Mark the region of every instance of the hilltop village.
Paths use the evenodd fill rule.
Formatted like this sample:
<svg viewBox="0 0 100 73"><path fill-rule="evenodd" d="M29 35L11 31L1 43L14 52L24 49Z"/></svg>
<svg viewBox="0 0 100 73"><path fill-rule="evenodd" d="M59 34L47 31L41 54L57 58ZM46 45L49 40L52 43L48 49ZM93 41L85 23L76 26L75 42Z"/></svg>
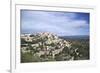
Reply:
<svg viewBox="0 0 100 73"><path fill-rule="evenodd" d="M81 56L79 52L77 52L78 48L73 49L72 47L72 43L66 40L60 38L56 35L52 33L46 32L41 32L43 33L29 34L21 34L21 62L38 62L53 61L63 61L70 60L74 60L76 56Z"/></svg>

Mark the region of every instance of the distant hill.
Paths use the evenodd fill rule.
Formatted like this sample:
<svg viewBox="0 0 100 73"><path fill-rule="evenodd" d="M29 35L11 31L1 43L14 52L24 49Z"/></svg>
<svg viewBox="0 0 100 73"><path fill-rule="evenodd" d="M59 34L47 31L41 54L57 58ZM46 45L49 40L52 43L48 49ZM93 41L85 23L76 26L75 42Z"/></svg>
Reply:
<svg viewBox="0 0 100 73"><path fill-rule="evenodd" d="M87 35L80 35L76 36L60 36L58 37L66 40L68 39L69 40L89 40L89 36Z"/></svg>

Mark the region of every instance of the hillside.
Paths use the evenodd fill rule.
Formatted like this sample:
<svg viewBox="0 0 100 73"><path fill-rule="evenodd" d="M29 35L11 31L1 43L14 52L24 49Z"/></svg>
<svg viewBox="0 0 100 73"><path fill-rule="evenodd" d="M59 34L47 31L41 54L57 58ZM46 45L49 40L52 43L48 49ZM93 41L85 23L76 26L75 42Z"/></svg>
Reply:
<svg viewBox="0 0 100 73"><path fill-rule="evenodd" d="M30 34L25 34L21 35L21 62L37 62L52 61L60 61L71 60L75 60L77 56L77 60L78 58L79 57L83 55L81 54L80 53L78 50L80 49L78 47L72 48L75 47L71 45L74 45L70 42L65 40L66 39L60 38L56 35L52 33L46 32L42 33Z"/></svg>

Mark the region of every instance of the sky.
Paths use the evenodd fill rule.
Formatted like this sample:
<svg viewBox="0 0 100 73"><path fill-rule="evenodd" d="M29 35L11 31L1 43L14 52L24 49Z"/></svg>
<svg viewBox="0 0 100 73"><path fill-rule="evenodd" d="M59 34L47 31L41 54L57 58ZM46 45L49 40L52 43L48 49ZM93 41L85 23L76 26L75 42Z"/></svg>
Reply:
<svg viewBox="0 0 100 73"><path fill-rule="evenodd" d="M32 34L40 32L50 32L55 34L59 36L72 36L76 35L74 36L79 35L89 35L89 17L90 19L89 13L77 12L65 12L57 11L59 12L51 11L43 11L27 10L21 10L21 31L22 35L23 33L27 33L31 34L30 33Z"/></svg>

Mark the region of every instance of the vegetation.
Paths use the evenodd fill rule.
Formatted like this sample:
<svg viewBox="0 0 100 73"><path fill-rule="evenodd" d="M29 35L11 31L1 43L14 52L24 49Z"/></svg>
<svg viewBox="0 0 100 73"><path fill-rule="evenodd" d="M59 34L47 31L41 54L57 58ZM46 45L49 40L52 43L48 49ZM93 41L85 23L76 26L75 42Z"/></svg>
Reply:
<svg viewBox="0 0 100 73"><path fill-rule="evenodd" d="M30 38L29 36L28 40L24 38L27 38L27 36L23 38L22 36L21 39L21 63L32 62L38 62L53 61L62 61L77 60L88 60L89 58L89 38L85 39L80 39L76 38L78 39L73 38L75 39L71 38L72 39L66 38L66 39L61 38L49 33L41 33L43 34L30 35ZM29 40L30 39L32 40Z"/></svg>

